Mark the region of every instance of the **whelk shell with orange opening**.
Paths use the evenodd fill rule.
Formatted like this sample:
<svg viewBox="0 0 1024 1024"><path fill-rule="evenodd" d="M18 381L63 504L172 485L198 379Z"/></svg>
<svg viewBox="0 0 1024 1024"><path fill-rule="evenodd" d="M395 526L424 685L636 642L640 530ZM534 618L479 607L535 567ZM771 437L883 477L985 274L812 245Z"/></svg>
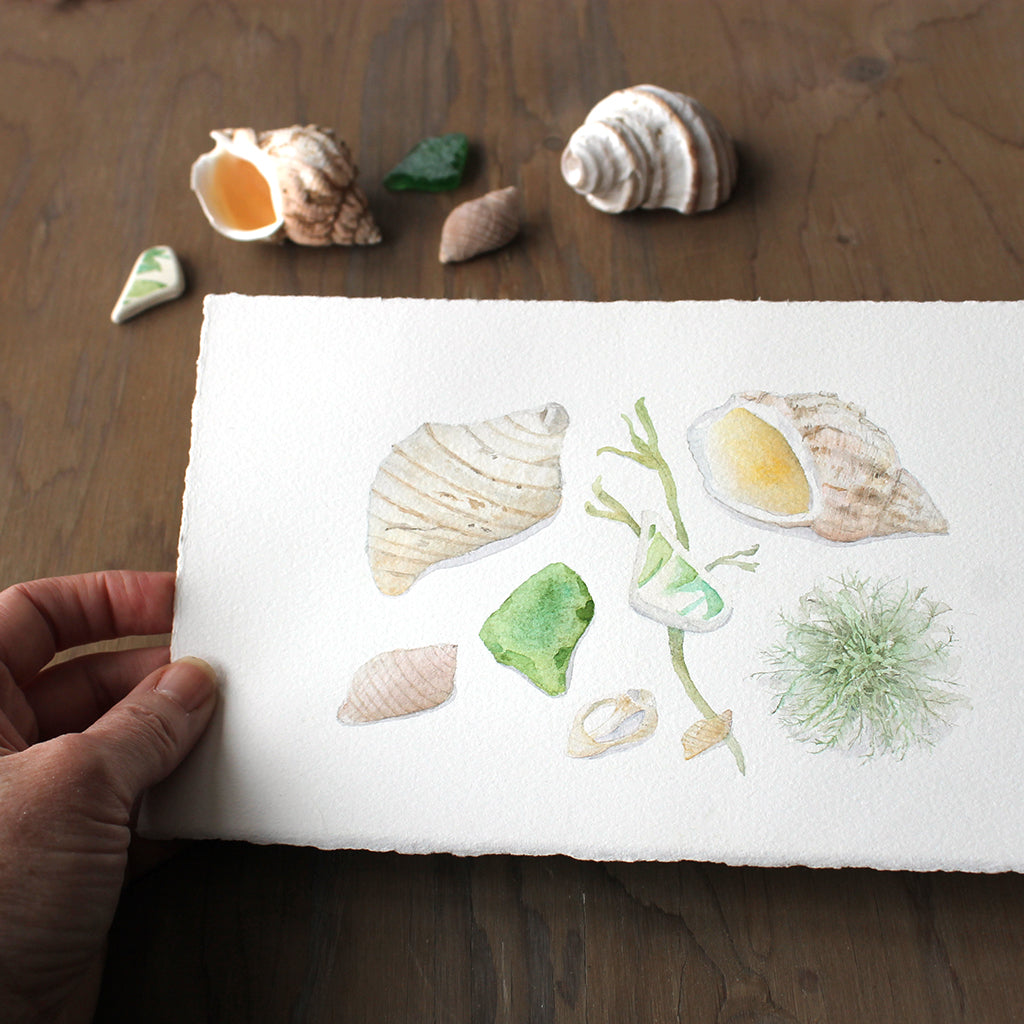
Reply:
<svg viewBox="0 0 1024 1024"><path fill-rule="evenodd" d="M191 169L191 185L210 224L222 235L236 240L278 242L288 239L301 245L366 245L379 243L382 238L362 189L356 183L358 170L345 143L335 137L331 129L314 125L298 126L258 132L250 128L234 128L210 132L216 147L196 160Z"/></svg>

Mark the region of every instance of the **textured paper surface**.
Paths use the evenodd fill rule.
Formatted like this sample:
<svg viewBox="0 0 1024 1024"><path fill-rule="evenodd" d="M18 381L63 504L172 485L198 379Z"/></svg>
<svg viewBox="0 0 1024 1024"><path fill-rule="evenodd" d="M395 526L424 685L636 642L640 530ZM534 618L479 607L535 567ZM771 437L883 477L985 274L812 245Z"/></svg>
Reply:
<svg viewBox="0 0 1024 1024"><path fill-rule="evenodd" d="M186 765L145 803L142 824L149 833L417 852L565 854L593 859L706 859L741 864L861 865L918 869L1019 870L1024 862L1024 798L1020 797L1020 690L1022 581L1020 472L1023 310L1019 304L528 303L231 296L207 298L184 504L173 652L207 658L223 677L223 699L214 724ZM763 651L779 637L777 619L820 581L850 571L908 581L950 606L958 680L970 704L931 748L913 748L902 760L813 751L782 728L763 676ZM687 448L686 428L699 414L751 388L780 393L830 391L865 408L949 520L949 533L834 544L801 531L766 527L725 509L707 494ZM426 574L398 598L381 595L369 573L366 551L367 496L378 465L393 445L427 421L463 424L556 401L568 410L562 506L550 524L502 551ZM638 512L663 507L656 474L597 448L629 443L622 419L643 395L676 478L683 517L701 559L759 544L757 572L714 570L734 609L723 629L686 637L687 664L714 708L730 708L747 763L744 776L723 744L687 762L679 741L698 715L671 669L665 628L631 610L627 594L635 547L627 527L585 514L595 476ZM568 693L551 698L493 659L477 635L485 618L530 574L556 560L569 563L589 585L597 611L574 656ZM455 697L433 712L357 727L335 720L354 671L377 652L436 643L458 644ZM578 707L633 686L655 693L661 722L650 740L591 759L569 759L565 740Z"/></svg>

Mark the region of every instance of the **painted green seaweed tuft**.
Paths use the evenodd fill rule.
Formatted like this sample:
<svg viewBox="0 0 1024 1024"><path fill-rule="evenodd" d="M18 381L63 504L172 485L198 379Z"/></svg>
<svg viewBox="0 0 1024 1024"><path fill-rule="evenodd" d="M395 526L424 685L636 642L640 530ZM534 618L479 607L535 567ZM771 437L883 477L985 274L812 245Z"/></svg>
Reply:
<svg viewBox="0 0 1024 1024"><path fill-rule="evenodd" d="M951 721L957 709L970 704L958 691L950 670L950 655L956 636L942 621L950 608L924 597L925 591L889 580L870 580L853 573L817 586L801 598L797 615L779 617L786 637L764 653L777 702L773 710L795 736L822 750L834 748L859 751L867 758L881 753L901 758L914 746L930 746Z"/></svg>

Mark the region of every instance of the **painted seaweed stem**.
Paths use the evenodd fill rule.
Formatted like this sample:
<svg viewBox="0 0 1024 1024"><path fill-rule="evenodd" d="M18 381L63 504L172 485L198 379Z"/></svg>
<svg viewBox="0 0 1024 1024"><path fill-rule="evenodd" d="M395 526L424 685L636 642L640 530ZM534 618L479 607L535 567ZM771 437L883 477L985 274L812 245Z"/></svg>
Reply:
<svg viewBox="0 0 1024 1024"><path fill-rule="evenodd" d="M642 439L628 414L622 417L627 426L633 451L606 445L598 450L597 455L609 453L631 460L657 473L662 487L678 545L687 552L691 544L679 510L677 487L670 467L660 451L657 433L642 397L634 405L635 416L647 437ZM690 700L706 719L716 719L718 714L700 692L687 666L684 649L685 629L668 626L667 631L672 666ZM602 508L589 501L585 504L585 511L593 516L623 523L639 538L642 530L641 525L622 503L606 491L599 475L591 488ZM717 558L705 566L705 573L721 565L730 565L753 572L759 563L746 561L757 553L758 545ZM738 741L730 731L724 741L732 753L741 773L745 774L745 759Z"/></svg>

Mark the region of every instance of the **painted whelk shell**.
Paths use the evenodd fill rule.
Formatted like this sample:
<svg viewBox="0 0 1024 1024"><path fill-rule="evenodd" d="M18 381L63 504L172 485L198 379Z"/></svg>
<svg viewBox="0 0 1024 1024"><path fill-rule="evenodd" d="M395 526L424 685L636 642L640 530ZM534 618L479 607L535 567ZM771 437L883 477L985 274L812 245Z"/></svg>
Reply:
<svg viewBox="0 0 1024 1024"><path fill-rule="evenodd" d="M339 721L346 724L359 724L406 716L438 706L448 700L453 693L457 654L457 645L444 644L411 649L398 649L376 655L357 669L350 684L348 694L337 715Z"/></svg>
<svg viewBox="0 0 1024 1024"><path fill-rule="evenodd" d="M560 454L569 419L562 405L553 402L541 408L513 413L473 424L425 423L408 437L394 445L380 465L371 488L368 513L368 556L373 577L381 592L392 596L405 592L423 572L435 564L467 554L492 543L510 538L554 515L561 502Z"/></svg>
<svg viewBox="0 0 1024 1024"><path fill-rule="evenodd" d="M653 734L658 724L658 716L653 693L643 689L631 689L622 694L598 700L584 706L577 712L568 737L568 755L577 758L598 756L613 748L642 742Z"/></svg>
<svg viewBox="0 0 1024 1024"><path fill-rule="evenodd" d="M504 246L516 236L521 226L519 192L516 187L510 186L456 206L447 217L442 228L438 259L443 263L458 262Z"/></svg>
<svg viewBox="0 0 1024 1024"><path fill-rule="evenodd" d="M843 542L901 533L947 533L948 523L918 481L902 466L894 444L887 433L868 419L863 409L830 393L776 395L764 391L735 394L730 401L698 418L688 430L688 443L709 493L727 506L754 519L782 526L809 526L823 538Z"/></svg>
<svg viewBox="0 0 1024 1024"><path fill-rule="evenodd" d="M682 742L684 753L684 759L689 760L725 739L731 730L732 718L732 710L725 710L721 714L708 719L702 719L687 729L682 738Z"/></svg>
<svg viewBox="0 0 1024 1024"><path fill-rule="evenodd" d="M716 117L694 98L651 85L639 85L612 93L599 102L571 137L560 160L563 179L597 209L613 214L639 208L671 208L687 215L710 210L724 203L732 193L737 176L737 161L734 144Z"/></svg>
<svg viewBox="0 0 1024 1024"><path fill-rule="evenodd" d="M364 245L377 243L382 239L363 192L356 182L358 170L345 143L335 137L331 129L313 125L295 126L260 133L248 127L210 132L216 147L196 160L191 169L191 185L210 224L220 233L232 239L280 242L287 238L301 245Z"/></svg>

